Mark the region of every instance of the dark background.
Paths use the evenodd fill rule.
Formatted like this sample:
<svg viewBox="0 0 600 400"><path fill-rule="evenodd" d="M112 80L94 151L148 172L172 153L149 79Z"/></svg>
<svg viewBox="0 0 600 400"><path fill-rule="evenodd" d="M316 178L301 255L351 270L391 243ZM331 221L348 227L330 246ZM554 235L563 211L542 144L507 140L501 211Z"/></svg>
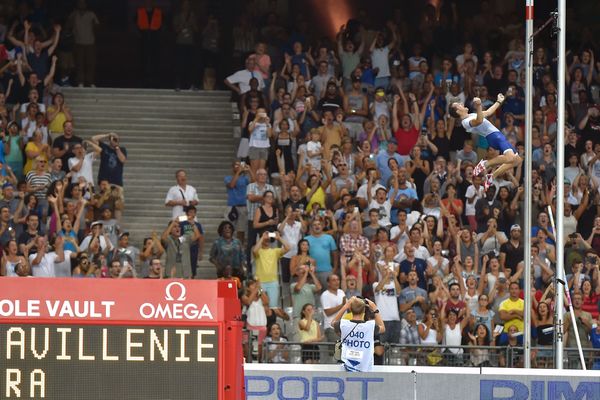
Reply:
<svg viewBox="0 0 600 400"><path fill-rule="evenodd" d="M239 59L232 60L232 30L241 14L256 2L287 4L287 15L280 17L281 24L286 27L290 36L301 29L309 42L332 40L339 26L334 26L347 15L360 18L368 29L379 29L384 27L385 20L391 17L395 9L400 9L408 29L409 36L403 40L409 53L413 42L419 39L417 29L420 17L428 3L442 3L444 8L454 1L463 24L480 12L486 0L300 0L296 1L282 0L191 0L202 28L209 15L214 15L220 22L221 39L220 44L222 58L219 69L219 79L242 67ZM97 70L97 85L102 86L141 87L140 37L135 26L135 11L137 7L145 4L145 0L87 0L88 8L96 12L100 22L97 32L98 61ZM591 28L587 35L593 37L599 28L597 21L600 5L599 1L579 0L569 0L567 21L568 27L567 47L579 47L585 28ZM161 33L160 56L157 61L161 75L160 87L174 88L173 54L174 36L171 22L173 14L179 8L180 0L155 0L155 4L161 6L165 12L164 27ZM77 0L45 0L47 12L53 21L61 22L71 13ZM556 7L557 0L535 1L536 26L541 25ZM477 40L477 32L464 33L459 25L455 36L456 48L443 48L449 54L458 54L467 34L469 40ZM500 23L519 23L524 20L525 0L514 1L512 18L502 19ZM538 43L552 47L553 43L548 34L540 35ZM259 27L262 21L259 17L254 23ZM486 50L475 48L478 54Z"/></svg>
<svg viewBox="0 0 600 400"><path fill-rule="evenodd" d="M0 329L0 375L0 398L6 398L6 368L16 368L21 370L21 398L30 398L30 373L35 369L42 369L45 373L46 399L57 400L74 399L78 400L163 399L217 399L218 379L218 328L142 326L41 325L1 324ZM12 347L12 357L8 361L6 351L6 333L12 327L19 327L25 330L25 359L21 360L18 346ZM149 361L150 343L150 329L154 329L164 347L163 330L168 330L169 340L168 361L164 361L155 347L155 362ZM143 348L132 348L132 355L145 357L145 361L126 361L126 331L130 327L144 329L146 333L132 335L132 341L143 343ZM215 362L197 362L197 331L212 329L216 331L216 335L202 335L203 343L213 343L213 349L203 349L203 357L215 357ZM31 327L36 327L36 348L39 355L44 349L44 328L49 327L49 349L42 361L35 358L31 351ZM56 331L56 327L70 327L72 332L67 335L67 354L71 355L71 361L55 359L61 353L62 334ZM191 334L186 335L185 354L190 358L190 362L176 362L175 358L180 354L180 336L175 333L176 329L189 329ZM102 361L102 328L108 329L108 355L119 355L119 361ZM95 361L78 361L79 328L84 329L84 355L96 355ZM39 398L39 388L36 388L35 398Z"/></svg>

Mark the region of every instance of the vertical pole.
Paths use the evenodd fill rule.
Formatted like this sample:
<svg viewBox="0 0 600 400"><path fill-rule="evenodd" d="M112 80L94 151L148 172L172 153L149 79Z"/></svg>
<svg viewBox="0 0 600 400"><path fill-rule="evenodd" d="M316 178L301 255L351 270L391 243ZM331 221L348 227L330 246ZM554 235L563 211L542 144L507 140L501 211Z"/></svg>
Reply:
<svg viewBox="0 0 600 400"><path fill-rule="evenodd" d="M566 72L565 47L566 37L566 0L558 0L558 78L557 76L558 89L557 149L556 210L556 229L555 233L556 243L557 278L565 282L564 269L564 247L563 230L564 208L564 138L565 126ZM555 368L559 369L563 369L563 351L564 351L562 330L563 330L564 309L563 288L556 287L556 288L557 327L559 330L556 335L556 359Z"/></svg>
<svg viewBox="0 0 600 400"><path fill-rule="evenodd" d="M534 50L533 45L534 41L533 30L534 0L526 0L526 33L525 37L526 61L525 102L525 174L524 227L524 260L525 264L524 277L524 343L524 368L531 368L531 273L531 229L532 179L532 143L531 139L532 133L532 125L533 117L532 113L533 103L533 56Z"/></svg>

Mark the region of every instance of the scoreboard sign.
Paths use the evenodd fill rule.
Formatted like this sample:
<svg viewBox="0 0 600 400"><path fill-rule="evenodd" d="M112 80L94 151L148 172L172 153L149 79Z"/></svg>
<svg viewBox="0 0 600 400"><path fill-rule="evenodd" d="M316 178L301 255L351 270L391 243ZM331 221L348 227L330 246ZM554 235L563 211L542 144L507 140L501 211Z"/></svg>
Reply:
<svg viewBox="0 0 600 400"><path fill-rule="evenodd" d="M233 282L213 281L75 279L28 279L6 278L0 280L0 399L34 398L39 399L237 399L243 397L243 382L240 311L236 286Z"/></svg>

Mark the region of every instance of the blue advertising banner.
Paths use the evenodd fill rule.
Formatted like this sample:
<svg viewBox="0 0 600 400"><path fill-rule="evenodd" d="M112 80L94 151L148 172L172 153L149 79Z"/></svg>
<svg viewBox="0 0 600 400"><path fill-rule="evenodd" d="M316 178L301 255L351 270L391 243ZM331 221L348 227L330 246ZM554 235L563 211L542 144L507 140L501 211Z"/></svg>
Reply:
<svg viewBox="0 0 600 400"><path fill-rule="evenodd" d="M400 367L395 366L377 367L371 373L349 373L334 365L273 365L245 364L246 393L247 399L283 399L306 400L329 399L379 399L420 400L443 399L478 400L600 400L600 371L498 369L490 368Z"/></svg>

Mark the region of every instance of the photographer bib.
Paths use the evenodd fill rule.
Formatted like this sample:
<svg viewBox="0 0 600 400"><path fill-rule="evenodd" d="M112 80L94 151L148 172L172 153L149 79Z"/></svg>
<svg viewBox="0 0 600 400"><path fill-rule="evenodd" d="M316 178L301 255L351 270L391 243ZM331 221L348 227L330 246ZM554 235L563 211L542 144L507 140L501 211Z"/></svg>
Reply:
<svg viewBox="0 0 600 400"><path fill-rule="evenodd" d="M352 372L366 372L371 370L374 363L374 339L375 321L371 320L366 322L356 322L342 319L340 322L341 337L346 339L342 343L341 361L342 361L346 370Z"/></svg>

